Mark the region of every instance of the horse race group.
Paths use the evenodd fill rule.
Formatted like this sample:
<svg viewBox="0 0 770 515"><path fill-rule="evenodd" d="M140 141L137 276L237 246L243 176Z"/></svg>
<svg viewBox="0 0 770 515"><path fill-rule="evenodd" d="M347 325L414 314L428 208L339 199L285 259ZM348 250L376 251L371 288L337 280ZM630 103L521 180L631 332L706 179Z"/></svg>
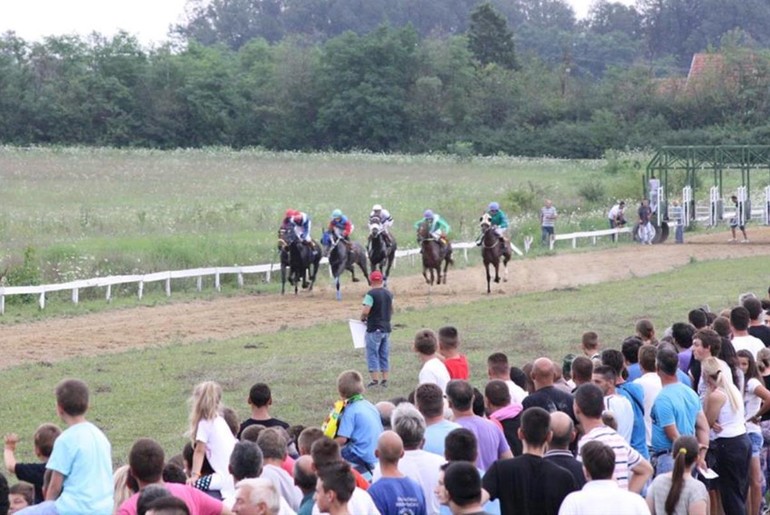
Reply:
<svg viewBox="0 0 770 515"><path fill-rule="evenodd" d="M330 220L322 236L320 245L311 238L311 218L307 213L292 209L286 211L279 230L279 248L281 252L282 294L287 278L297 293L299 283L305 288L312 289L322 254L328 257L339 300L339 276L348 269L356 282L354 266L358 265L368 282L367 262L371 265L371 271L380 269L386 281L395 257L397 242L391 231L393 220L391 213L376 203L370 212L367 248L349 239L354 227L350 219L339 209L333 210ZM451 226L439 215L428 208L414 225L423 260L423 274L428 284L446 282L446 270L452 259L452 247L448 237ZM507 235L508 219L497 202L491 202L480 219L481 234L476 242L482 249L485 266L492 265L495 271L495 282L499 282L499 264L501 260L506 265L511 256L511 246ZM491 277L487 267L488 292Z"/></svg>

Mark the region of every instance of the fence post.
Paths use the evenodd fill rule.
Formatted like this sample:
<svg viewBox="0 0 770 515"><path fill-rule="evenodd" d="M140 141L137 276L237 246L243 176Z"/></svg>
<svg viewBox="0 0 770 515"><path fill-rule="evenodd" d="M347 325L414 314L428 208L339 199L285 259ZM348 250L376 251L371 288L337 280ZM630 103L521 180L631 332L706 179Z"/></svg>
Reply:
<svg viewBox="0 0 770 515"><path fill-rule="evenodd" d="M202 276L198 276L196 282L196 288L198 292L201 292L202 290Z"/></svg>
<svg viewBox="0 0 770 515"><path fill-rule="evenodd" d="M237 276L237 283L239 288L243 288L244 284L243 272L239 272Z"/></svg>
<svg viewBox="0 0 770 515"><path fill-rule="evenodd" d="M171 295L171 279L172 278L168 277L165 282L165 292L167 297L170 297Z"/></svg>
<svg viewBox="0 0 770 515"><path fill-rule="evenodd" d="M45 307L46 298L45 297L45 291L43 291L40 293L39 300L39 306L42 311Z"/></svg>
<svg viewBox="0 0 770 515"><path fill-rule="evenodd" d="M467 265L468 262L468 249L467 247L463 249L464 253L464 258Z"/></svg>
<svg viewBox="0 0 770 515"><path fill-rule="evenodd" d="M143 297L143 293L144 281L139 281L138 286L138 298L140 301Z"/></svg>
<svg viewBox="0 0 770 515"><path fill-rule="evenodd" d="M217 292L221 291L220 277L220 273L217 271L215 275L215 288Z"/></svg>
<svg viewBox="0 0 770 515"><path fill-rule="evenodd" d="M0 295L0 314L4 314L5 312L5 297L4 295Z"/></svg>
<svg viewBox="0 0 770 515"><path fill-rule="evenodd" d="M77 288L73 288L71 298L73 303L77 305L79 302L79 289Z"/></svg>
<svg viewBox="0 0 770 515"><path fill-rule="evenodd" d="M107 302L111 302L111 289L112 285L110 284L107 285L106 294L106 300Z"/></svg>

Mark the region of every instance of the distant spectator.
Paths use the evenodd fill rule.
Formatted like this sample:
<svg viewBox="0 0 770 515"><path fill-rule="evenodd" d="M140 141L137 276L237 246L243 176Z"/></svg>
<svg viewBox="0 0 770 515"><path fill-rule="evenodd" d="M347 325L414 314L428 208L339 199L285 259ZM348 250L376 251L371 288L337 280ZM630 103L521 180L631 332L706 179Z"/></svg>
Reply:
<svg viewBox="0 0 770 515"><path fill-rule="evenodd" d="M591 331L583 333L581 343L581 348L584 355L590 359L595 359L599 358L600 346L599 338L596 332Z"/></svg>
<svg viewBox="0 0 770 515"><path fill-rule="evenodd" d="M462 426L445 418L444 413L444 398L442 390L438 385L431 383L426 383L419 385L415 392L415 403L417 408L425 419L426 426L423 449L440 456L444 456L444 447L446 435L453 430Z"/></svg>
<svg viewBox="0 0 770 515"><path fill-rule="evenodd" d="M295 461L294 470L294 479L295 485L299 488L303 495L297 515L311 515L314 502L313 499L317 482L317 477L312 466L312 458L308 455L302 455Z"/></svg>
<svg viewBox="0 0 770 515"><path fill-rule="evenodd" d="M504 353L496 352L487 357L487 364L488 378L491 380L500 380L504 382L509 389L511 401L520 404L527 395L527 392L510 379L510 368L507 356Z"/></svg>
<svg viewBox="0 0 770 515"><path fill-rule="evenodd" d="M764 322L765 316L760 299L755 298L748 298L743 301L743 306L748 311L750 318L750 324L748 328L748 331L750 335L760 339L766 347L770 347L770 328Z"/></svg>
<svg viewBox="0 0 770 515"><path fill-rule="evenodd" d="M392 413L396 406L392 402L388 401L380 401L375 405L380 415L380 419L384 429L391 429L390 424L390 420Z"/></svg>
<svg viewBox="0 0 770 515"><path fill-rule="evenodd" d="M592 360L585 356L576 356L573 360L571 369L572 373L572 379L575 384L575 388L572 393L581 385L592 381L592 376L594 364Z"/></svg>
<svg viewBox="0 0 770 515"><path fill-rule="evenodd" d="M437 490L437 495L440 501L448 506L452 514L477 514L482 515L486 513L483 509L481 502L482 493L481 480L476 469L472 464L465 462L452 462L441 466L441 483Z"/></svg>
<svg viewBox="0 0 770 515"><path fill-rule="evenodd" d="M294 511L298 510L302 496L301 492L294 484L293 478L283 467L283 463L286 457L287 449L287 441L279 428L274 427L265 429L260 435L257 442L262 454L264 460L263 469L260 477L270 479L276 487L281 496Z"/></svg>
<svg viewBox="0 0 770 515"><path fill-rule="evenodd" d="M355 481L349 465L345 463L338 462L318 470L318 479L315 498L316 504L321 512L327 512L332 515L348 513L354 513L348 509L348 503L351 499L355 488Z"/></svg>
<svg viewBox="0 0 770 515"><path fill-rule="evenodd" d="M635 328L637 335L641 340L643 344L648 345L657 345L658 343L653 323L647 319L640 319L636 324Z"/></svg>
<svg viewBox="0 0 770 515"><path fill-rule="evenodd" d="M624 360L627 374L626 381L633 381L641 376L641 371L638 362L638 352L644 343L641 337L633 336L625 339L622 343L621 350Z"/></svg>
<svg viewBox="0 0 770 515"><path fill-rule="evenodd" d="M233 508L233 513L237 515L250 515L255 514L278 515L280 508L280 495L276 487L270 480L262 478L250 478L239 481L236 486L236 496Z"/></svg>

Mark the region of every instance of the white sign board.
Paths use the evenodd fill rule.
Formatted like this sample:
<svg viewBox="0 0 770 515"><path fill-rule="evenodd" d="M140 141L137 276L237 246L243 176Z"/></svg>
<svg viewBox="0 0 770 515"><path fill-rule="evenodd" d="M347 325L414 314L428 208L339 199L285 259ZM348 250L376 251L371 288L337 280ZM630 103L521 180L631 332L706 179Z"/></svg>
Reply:
<svg viewBox="0 0 770 515"><path fill-rule="evenodd" d="M366 324L358 320L349 319L349 325L353 342L354 348L365 348L365 342Z"/></svg>

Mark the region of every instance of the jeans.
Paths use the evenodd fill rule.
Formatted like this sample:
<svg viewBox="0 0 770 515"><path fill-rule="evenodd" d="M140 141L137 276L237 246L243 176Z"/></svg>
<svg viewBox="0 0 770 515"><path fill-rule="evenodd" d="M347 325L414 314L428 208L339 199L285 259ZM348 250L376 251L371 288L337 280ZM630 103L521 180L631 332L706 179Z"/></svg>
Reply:
<svg viewBox="0 0 770 515"><path fill-rule="evenodd" d="M654 469L654 478L662 474L673 471L674 465L674 459L671 451L663 454L653 455L651 459L651 463Z"/></svg>
<svg viewBox="0 0 770 515"><path fill-rule="evenodd" d="M712 442L715 449L715 461L714 470L720 475L716 480L718 489L721 495L723 507L726 514L740 514L745 513L746 508L745 504L748 492L749 482L749 476L748 471L751 458L751 443L747 433L733 438L718 438Z"/></svg>
<svg viewBox="0 0 770 515"><path fill-rule="evenodd" d="M390 346L389 333L378 330L371 332L366 332L365 337L367 365L369 372L389 372L389 348Z"/></svg>
<svg viewBox="0 0 770 515"><path fill-rule="evenodd" d="M541 226L541 245L549 245L550 240L554 234L554 226Z"/></svg>

